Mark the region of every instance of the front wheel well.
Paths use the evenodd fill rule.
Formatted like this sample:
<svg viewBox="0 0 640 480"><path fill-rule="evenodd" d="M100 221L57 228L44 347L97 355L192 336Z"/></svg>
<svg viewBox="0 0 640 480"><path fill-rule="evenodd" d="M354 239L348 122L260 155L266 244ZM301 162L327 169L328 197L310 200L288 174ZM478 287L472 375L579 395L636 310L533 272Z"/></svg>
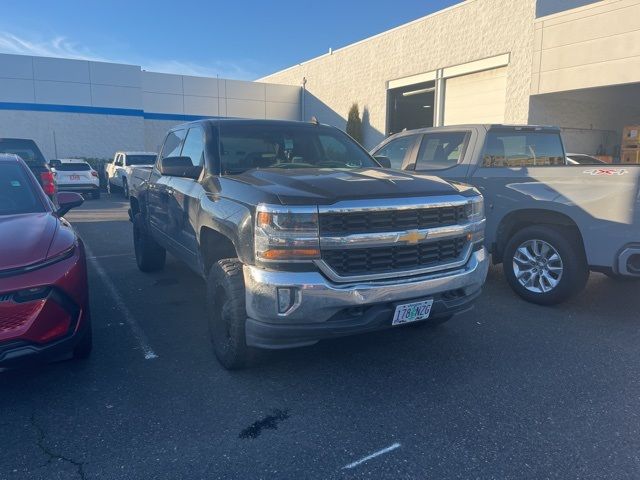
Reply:
<svg viewBox="0 0 640 480"><path fill-rule="evenodd" d="M512 212L505 216L500 223L497 230L496 240L492 253L494 263L500 263L504 254L504 250L511 237L524 228L533 225L546 225L559 227L566 232L573 236L584 253L584 243L583 238L578 226L569 216L555 211L534 209L527 209Z"/></svg>
<svg viewBox="0 0 640 480"><path fill-rule="evenodd" d="M236 248L232 241L227 237L214 229L207 227L202 227L200 234L200 246L201 260L205 275L208 273L212 265L222 259L229 258L235 258L238 256Z"/></svg>

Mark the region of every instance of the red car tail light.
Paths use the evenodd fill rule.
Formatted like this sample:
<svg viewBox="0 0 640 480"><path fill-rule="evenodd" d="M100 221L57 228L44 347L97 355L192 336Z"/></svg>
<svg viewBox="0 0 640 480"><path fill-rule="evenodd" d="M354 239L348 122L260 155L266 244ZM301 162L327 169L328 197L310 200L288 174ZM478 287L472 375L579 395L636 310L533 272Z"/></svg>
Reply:
<svg viewBox="0 0 640 480"><path fill-rule="evenodd" d="M91 173L92 176L97 177L98 177L98 173L96 171L92 170Z"/></svg>
<svg viewBox="0 0 640 480"><path fill-rule="evenodd" d="M45 193L50 196L55 194L56 188L55 189L54 174L50 171L40 172L40 177L42 182L42 186Z"/></svg>

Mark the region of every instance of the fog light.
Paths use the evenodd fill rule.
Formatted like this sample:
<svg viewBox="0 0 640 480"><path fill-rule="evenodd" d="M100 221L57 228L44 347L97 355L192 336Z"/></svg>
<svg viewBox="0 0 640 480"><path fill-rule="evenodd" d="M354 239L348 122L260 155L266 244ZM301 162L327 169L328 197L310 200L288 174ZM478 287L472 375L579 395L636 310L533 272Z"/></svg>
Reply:
<svg viewBox="0 0 640 480"><path fill-rule="evenodd" d="M277 287L278 310L278 314L285 314L289 312L296 306L298 294L296 288L288 287Z"/></svg>
<svg viewBox="0 0 640 480"><path fill-rule="evenodd" d="M15 293L14 300L17 302L26 302L35 300L40 299L46 297L49 293L51 287L45 286L41 287L36 287L20 290Z"/></svg>

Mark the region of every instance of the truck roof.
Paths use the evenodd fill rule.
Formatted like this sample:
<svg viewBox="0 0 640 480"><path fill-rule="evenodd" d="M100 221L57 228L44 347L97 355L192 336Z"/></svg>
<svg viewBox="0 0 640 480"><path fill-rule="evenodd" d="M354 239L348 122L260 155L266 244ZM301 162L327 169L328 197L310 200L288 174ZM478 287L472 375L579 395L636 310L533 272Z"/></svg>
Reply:
<svg viewBox="0 0 640 480"><path fill-rule="evenodd" d="M258 125L291 126L312 125L331 126L312 121L310 122L286 120L254 119L219 118L213 118L211 119L206 119L198 120L177 125L171 128L171 131L182 128L187 128L191 125L200 125L204 124L213 125L229 124L238 125Z"/></svg>
<svg viewBox="0 0 640 480"><path fill-rule="evenodd" d="M140 151L117 151L116 154L133 155L151 155L156 156L158 152Z"/></svg>
<svg viewBox="0 0 640 480"><path fill-rule="evenodd" d="M458 130L480 128L487 130L524 130L533 131L560 132L560 128L555 126L543 125L511 124L461 124L459 125L451 125L436 127L430 127L408 130L404 130L393 135L423 133L431 131L452 130Z"/></svg>

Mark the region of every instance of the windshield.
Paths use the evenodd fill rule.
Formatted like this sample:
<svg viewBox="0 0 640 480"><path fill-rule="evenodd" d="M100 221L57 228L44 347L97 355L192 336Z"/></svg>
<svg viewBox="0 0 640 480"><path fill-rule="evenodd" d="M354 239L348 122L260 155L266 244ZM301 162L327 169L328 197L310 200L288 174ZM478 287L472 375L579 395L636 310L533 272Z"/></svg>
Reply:
<svg viewBox="0 0 640 480"><path fill-rule="evenodd" d="M224 174L235 174L257 168L347 168L380 167L359 145L341 132L332 128L302 124L298 125L229 125L225 124L220 126L220 149L221 169Z"/></svg>
<svg viewBox="0 0 640 480"><path fill-rule="evenodd" d="M0 165L0 215L8 215L30 213L41 212L45 211L42 203L34 190L34 186L29 180L25 172L21 166L16 163L6 163L2 162Z"/></svg>
<svg viewBox="0 0 640 480"><path fill-rule="evenodd" d="M128 165L153 165L156 159L156 155L127 155L126 160Z"/></svg>
<svg viewBox="0 0 640 480"><path fill-rule="evenodd" d="M60 163L55 165L56 171L87 171L91 170L91 166L86 163L82 163L78 162L79 163Z"/></svg>
<svg viewBox="0 0 640 480"><path fill-rule="evenodd" d="M46 162L42 154L36 145L32 140L24 139L0 139L0 153L8 153L15 154L22 158L23 161L29 165L38 164L45 164Z"/></svg>

